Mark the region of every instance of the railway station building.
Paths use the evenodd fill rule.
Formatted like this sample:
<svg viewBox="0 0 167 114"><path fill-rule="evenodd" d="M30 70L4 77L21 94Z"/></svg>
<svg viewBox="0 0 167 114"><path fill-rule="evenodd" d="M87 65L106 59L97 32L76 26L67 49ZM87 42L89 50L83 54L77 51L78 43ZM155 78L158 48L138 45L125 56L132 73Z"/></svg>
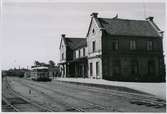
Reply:
<svg viewBox="0 0 167 114"><path fill-rule="evenodd" d="M166 77L165 68L163 50L163 33L160 29L155 23L153 17L149 17L143 20L136 20L124 19L118 18L118 15L112 18L104 18L98 17L98 13L91 13L91 19L86 37L87 38L68 38L63 35L61 40L60 47L60 51L61 59L59 64L61 67L62 77L86 77L91 78L112 80L123 81L165 81L165 75Z"/></svg>
<svg viewBox="0 0 167 114"><path fill-rule="evenodd" d="M65 34L62 34L61 39L60 48L59 46L60 52L60 64L59 62L61 73L61 77L84 77L84 78L88 76L87 72L88 68L87 49L87 43L86 38L76 38L66 37Z"/></svg>

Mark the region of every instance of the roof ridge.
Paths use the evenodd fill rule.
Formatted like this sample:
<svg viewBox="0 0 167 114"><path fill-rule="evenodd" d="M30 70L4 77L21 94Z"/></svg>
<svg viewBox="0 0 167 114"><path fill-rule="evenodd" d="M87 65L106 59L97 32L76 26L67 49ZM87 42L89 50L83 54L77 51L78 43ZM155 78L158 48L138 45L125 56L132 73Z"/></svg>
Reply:
<svg viewBox="0 0 167 114"><path fill-rule="evenodd" d="M66 37L64 38L71 39L85 39L87 38L77 37Z"/></svg>
<svg viewBox="0 0 167 114"><path fill-rule="evenodd" d="M160 37L160 35L156 33L158 32L152 27L154 26L150 26L150 24L148 20L135 20L115 18L114 19L112 18L98 18L104 28L106 32L112 35L130 35L137 36L135 35L143 36L156 37Z"/></svg>
<svg viewBox="0 0 167 114"><path fill-rule="evenodd" d="M144 19L143 20L139 19L130 19L118 18L104 18L100 17L97 19L103 19L116 20L121 20L134 21L149 21Z"/></svg>

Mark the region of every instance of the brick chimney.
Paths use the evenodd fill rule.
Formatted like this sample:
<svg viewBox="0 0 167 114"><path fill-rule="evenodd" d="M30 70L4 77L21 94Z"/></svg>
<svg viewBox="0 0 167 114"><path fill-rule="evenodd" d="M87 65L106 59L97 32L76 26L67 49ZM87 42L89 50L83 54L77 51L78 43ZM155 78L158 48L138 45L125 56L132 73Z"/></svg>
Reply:
<svg viewBox="0 0 167 114"><path fill-rule="evenodd" d="M97 18L98 17L98 13L94 12L91 14L92 17Z"/></svg>
<svg viewBox="0 0 167 114"><path fill-rule="evenodd" d="M65 38L65 34L60 35L63 37L61 38Z"/></svg>
<svg viewBox="0 0 167 114"><path fill-rule="evenodd" d="M154 17L150 16L147 18L146 19L146 20L153 21Z"/></svg>

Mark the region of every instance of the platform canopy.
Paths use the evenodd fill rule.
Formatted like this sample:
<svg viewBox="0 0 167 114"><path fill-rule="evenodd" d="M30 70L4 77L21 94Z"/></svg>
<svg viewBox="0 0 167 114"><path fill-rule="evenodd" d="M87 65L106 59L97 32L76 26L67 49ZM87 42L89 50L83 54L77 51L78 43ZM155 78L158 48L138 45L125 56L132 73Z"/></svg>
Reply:
<svg viewBox="0 0 167 114"><path fill-rule="evenodd" d="M40 66L32 68L32 70L37 69L48 69L48 67L43 66Z"/></svg>

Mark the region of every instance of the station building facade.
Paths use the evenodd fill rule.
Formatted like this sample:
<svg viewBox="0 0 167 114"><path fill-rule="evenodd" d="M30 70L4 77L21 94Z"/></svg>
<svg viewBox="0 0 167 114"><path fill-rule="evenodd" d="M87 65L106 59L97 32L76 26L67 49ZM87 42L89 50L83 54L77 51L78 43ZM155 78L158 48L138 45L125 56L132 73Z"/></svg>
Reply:
<svg viewBox="0 0 167 114"><path fill-rule="evenodd" d="M123 81L165 81L165 68L163 50L163 33L155 23L152 16L144 20L137 20L121 19L116 16L112 18L102 18L98 17L98 13L91 13L91 21L85 38L68 38L63 35L61 41L60 46L60 50L61 60L59 64L61 67L62 77L86 77L91 78L112 80Z"/></svg>
<svg viewBox="0 0 167 114"><path fill-rule="evenodd" d="M66 37L65 34L62 34L61 39L60 48L59 46L60 52L60 62L59 64L61 72L61 77L82 77L86 78L88 76L87 72L88 68L88 64L87 55L88 57L87 50L87 42L86 38L76 38Z"/></svg>

